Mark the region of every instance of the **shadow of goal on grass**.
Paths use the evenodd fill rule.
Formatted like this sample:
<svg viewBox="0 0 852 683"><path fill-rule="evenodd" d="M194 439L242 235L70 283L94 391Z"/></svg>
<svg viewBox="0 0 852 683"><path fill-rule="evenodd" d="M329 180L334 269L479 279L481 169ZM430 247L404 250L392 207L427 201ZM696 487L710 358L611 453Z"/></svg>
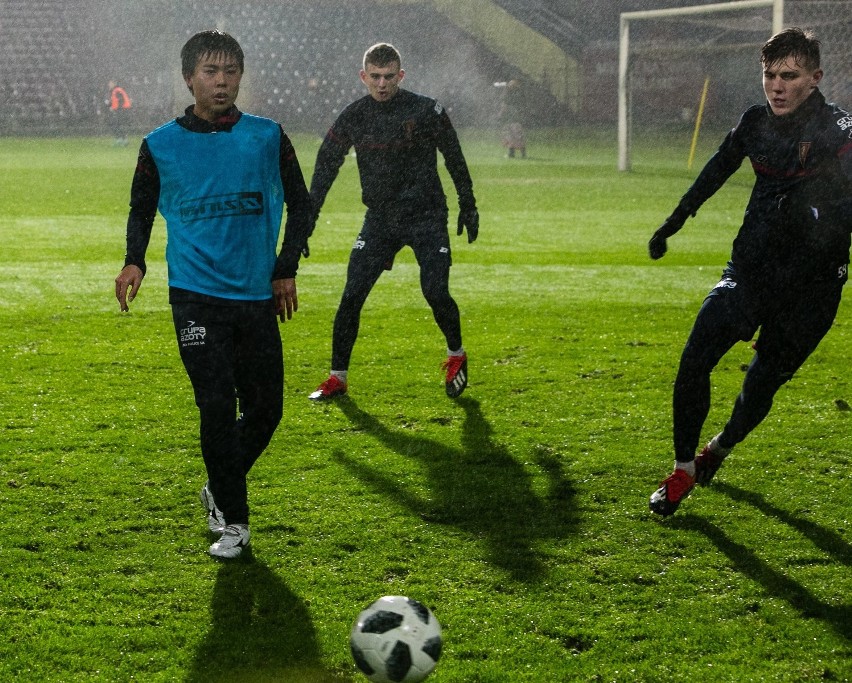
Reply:
<svg viewBox="0 0 852 683"><path fill-rule="evenodd" d="M211 599L211 621L208 633L196 652L192 668L184 679L186 683L253 683L263 681L279 681L285 683L339 683L352 680L349 676L323 669L315 632L307 606L279 577L261 562L250 557L224 563L219 569Z"/></svg>
<svg viewBox="0 0 852 683"><path fill-rule="evenodd" d="M559 455L541 446L532 456L547 479L546 494L539 496L534 492L531 471L516 459L508 448L495 441L492 427L483 415L479 402L464 396L454 403L464 411L460 448L401 429L393 429L362 409L350 397L336 403L356 428L372 436L392 452L416 461L426 475L432 495L430 500L425 500L399 486L397 481L369 463L337 451L334 457L356 477L427 522L454 526L484 543L488 561L507 571L517 580L530 581L543 576L545 569L534 545L539 541L565 538L576 530L575 489L564 473Z"/></svg>
<svg viewBox="0 0 852 683"><path fill-rule="evenodd" d="M799 611L803 618L822 620L837 633L847 639L852 638L852 604L830 604L821 600L809 589L780 570L774 568L751 548L730 538L720 527L694 514L686 514L676 519L676 526L681 529L698 532L708 538L729 560L735 569L762 586L765 592L785 601L795 609ZM848 595L844 594L839 599L848 599Z"/></svg>

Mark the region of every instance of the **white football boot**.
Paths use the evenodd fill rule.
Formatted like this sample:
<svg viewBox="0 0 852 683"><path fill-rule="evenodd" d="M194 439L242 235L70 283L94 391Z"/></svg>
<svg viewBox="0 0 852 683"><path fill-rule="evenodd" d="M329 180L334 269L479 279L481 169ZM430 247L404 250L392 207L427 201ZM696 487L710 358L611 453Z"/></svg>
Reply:
<svg viewBox="0 0 852 683"><path fill-rule="evenodd" d="M216 534L222 534L226 525L224 516L221 511L216 505L212 493L209 488L209 481L207 481L201 490L200 495L200 499L207 512L207 521L210 532Z"/></svg>
<svg viewBox="0 0 852 683"><path fill-rule="evenodd" d="M250 539L250 534L248 525L244 524L230 524L225 527L220 538L210 546L209 551L210 555L214 557L229 559L238 557L242 552L244 548L248 547Z"/></svg>

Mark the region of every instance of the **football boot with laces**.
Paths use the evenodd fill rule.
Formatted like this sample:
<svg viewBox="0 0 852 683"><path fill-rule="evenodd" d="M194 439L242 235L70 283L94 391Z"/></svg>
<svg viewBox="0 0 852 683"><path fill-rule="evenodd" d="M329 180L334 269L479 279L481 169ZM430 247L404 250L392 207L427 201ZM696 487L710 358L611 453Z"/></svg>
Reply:
<svg viewBox="0 0 852 683"><path fill-rule="evenodd" d="M250 540L250 534L248 525L244 524L230 524L225 527L220 538L210 546L209 550L210 556L227 559L232 559L238 557L244 549L248 547Z"/></svg>
<svg viewBox="0 0 852 683"><path fill-rule="evenodd" d="M459 356L450 355L442 365L442 369L446 371L445 383L446 393L449 397L454 398L459 397L466 387L468 382L467 367L467 355L463 354Z"/></svg>
<svg viewBox="0 0 852 683"><path fill-rule="evenodd" d="M347 393L348 385L335 375L330 375L328 379L321 383L317 389L309 395L309 399L316 401L324 401Z"/></svg>
<svg viewBox="0 0 852 683"><path fill-rule="evenodd" d="M677 509L682 500L688 496L694 487L696 481L695 477L691 476L683 469L675 468L672 474L663 481L661 485L651 496L649 502L649 508L652 512L664 516L672 515Z"/></svg>

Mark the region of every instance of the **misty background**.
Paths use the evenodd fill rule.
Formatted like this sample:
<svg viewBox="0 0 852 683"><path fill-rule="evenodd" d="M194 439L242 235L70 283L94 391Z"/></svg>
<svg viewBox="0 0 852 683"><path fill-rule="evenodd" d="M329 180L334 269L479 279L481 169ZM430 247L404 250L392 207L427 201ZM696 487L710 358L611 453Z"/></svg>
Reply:
<svg viewBox="0 0 852 683"><path fill-rule="evenodd" d="M180 75L179 49L198 30L220 28L239 40L246 55L246 70L238 104L243 110L277 119L290 131L323 134L344 105L366 93L357 76L364 50L377 41L391 42L401 51L406 75L403 87L435 97L447 108L456 127L492 127L502 124L508 89L494 84L514 82L515 105L528 127L556 127L595 124L614 128L616 120L619 12L708 4L694 0L456 0L452 3L439 0L245 0L239 3L151 0L0 0L0 135L84 135L109 133L109 82L123 86L133 100L129 127L139 136L182 112L192 101ZM639 23L631 29L631 76L634 125L692 125L705 78L710 80L705 122L729 128L747 105L763 101L757 50L771 33L770 9ZM785 24L813 28L823 42L824 93L848 109L852 103L852 0L785 0ZM519 53L517 27L536 39Z"/></svg>

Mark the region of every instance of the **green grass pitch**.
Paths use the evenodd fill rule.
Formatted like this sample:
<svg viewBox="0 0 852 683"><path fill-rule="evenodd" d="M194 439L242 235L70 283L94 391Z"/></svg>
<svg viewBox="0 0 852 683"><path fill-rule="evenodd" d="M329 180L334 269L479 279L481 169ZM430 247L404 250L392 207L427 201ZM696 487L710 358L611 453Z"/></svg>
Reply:
<svg viewBox="0 0 852 683"><path fill-rule="evenodd" d="M406 250L379 282L365 308L346 400L314 406L306 397L328 373L332 320L345 278L346 258L362 217L354 163L348 160L330 196L298 278L300 309L282 329L286 368L285 417L270 447L250 475L254 560L222 564L209 558L205 519L197 497L205 478L197 444L197 412L177 352L167 301L162 220L157 219L146 281L129 314L119 314L112 281L122 265L126 211L136 149L113 148L107 139L0 140L0 681L358 682L348 649L348 631L358 611L381 594L407 594L429 604L444 627L444 655L430 681L470 683L592 681L845 681L852 678L852 508L849 501L852 305L847 295L833 330L793 381L781 390L769 418L731 457L710 488L697 489L674 517L662 521L647 512L647 497L671 468L670 393L677 361L700 302L721 274L752 180L744 167L670 243L669 255L657 263L647 259L646 241L691 182L686 135L638 139L633 173L619 174L612 135L580 130L556 135L532 134L529 160L505 159L496 131L463 134L481 213L481 236L473 246L453 234L452 290L460 306L472 381L459 401L446 399L439 368L446 349L419 291L414 257ZM703 438L711 437L727 417L752 351L745 343L732 350L714 373L714 405ZM305 174L309 179L319 140L294 136ZM721 136L706 134L697 159L706 159Z"/></svg>

